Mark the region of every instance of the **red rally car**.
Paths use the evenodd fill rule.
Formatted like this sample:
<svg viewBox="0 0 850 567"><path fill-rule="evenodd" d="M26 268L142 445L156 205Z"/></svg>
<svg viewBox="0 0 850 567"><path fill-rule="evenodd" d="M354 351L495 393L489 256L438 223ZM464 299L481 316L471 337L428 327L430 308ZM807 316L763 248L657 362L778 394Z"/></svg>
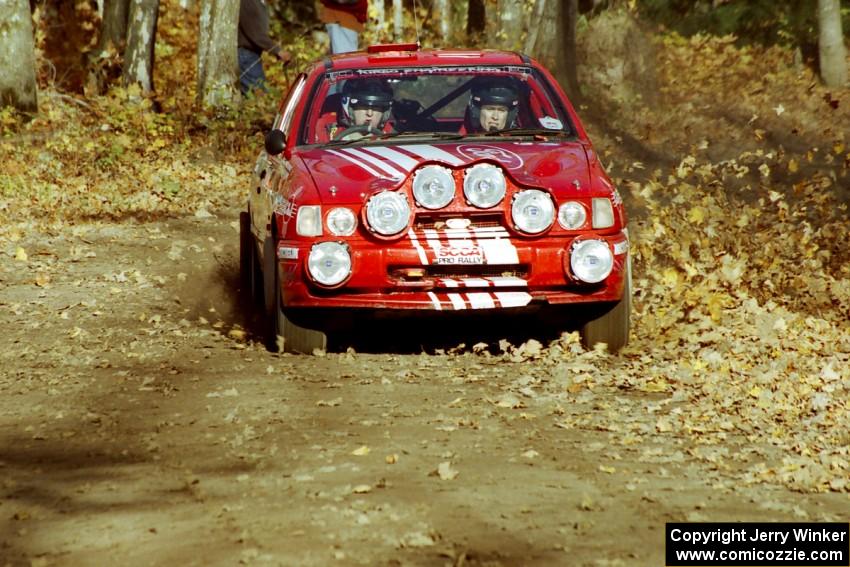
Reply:
<svg viewBox="0 0 850 567"><path fill-rule="evenodd" d="M416 45L383 45L319 61L295 80L281 105L257 162L246 211L240 214L240 258L243 286L265 307L270 348L307 353L326 347L328 334L355 312L447 315L449 311L498 310L510 313L567 306L582 337L587 346L604 341L614 353L628 342L631 289L629 242L623 202L599 160L569 100L548 71L527 56L511 52L460 50L419 50Z"/></svg>

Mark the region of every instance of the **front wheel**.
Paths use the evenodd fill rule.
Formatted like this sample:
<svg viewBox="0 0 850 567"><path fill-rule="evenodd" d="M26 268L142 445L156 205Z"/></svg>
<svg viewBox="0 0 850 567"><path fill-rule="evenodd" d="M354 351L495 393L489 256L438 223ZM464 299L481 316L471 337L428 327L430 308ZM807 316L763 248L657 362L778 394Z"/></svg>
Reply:
<svg viewBox="0 0 850 567"><path fill-rule="evenodd" d="M327 334L321 331L300 326L292 322L284 313L281 299L279 270L272 238L267 238L264 248L264 286L266 323L266 348L272 352L281 352L311 354L317 349L322 350L327 350Z"/></svg>
<svg viewBox="0 0 850 567"><path fill-rule="evenodd" d="M626 273L626 279L621 300L603 314L586 322L581 328L580 333L583 344L588 348L592 348L599 343L605 343L610 353L615 354L628 343L630 327L631 295L632 278L631 273L631 261L630 256L627 260Z"/></svg>
<svg viewBox="0 0 850 567"><path fill-rule="evenodd" d="M239 240L240 246L239 250L240 270L240 291L245 298L249 297L253 295L254 267L253 237L250 231L250 215L246 210L239 213Z"/></svg>

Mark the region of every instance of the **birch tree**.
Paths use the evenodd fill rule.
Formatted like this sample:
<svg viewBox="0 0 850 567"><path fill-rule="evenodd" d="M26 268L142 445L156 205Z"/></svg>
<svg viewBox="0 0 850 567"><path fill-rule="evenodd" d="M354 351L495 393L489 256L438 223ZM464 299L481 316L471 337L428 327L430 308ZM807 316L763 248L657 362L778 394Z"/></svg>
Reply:
<svg viewBox="0 0 850 567"><path fill-rule="evenodd" d="M197 98L205 106L220 107L236 98L236 84L238 76L237 47L237 35L239 16L239 0L202 0L199 26L197 83Z"/></svg>
<svg viewBox="0 0 850 567"><path fill-rule="evenodd" d="M378 0L380 1L370 3L370 7L369 8L372 12L376 21L377 39L379 43L384 41L386 30L386 12L384 0Z"/></svg>
<svg viewBox="0 0 850 567"><path fill-rule="evenodd" d="M448 42L451 34L451 16L452 16L448 0L437 0L435 3L437 11L437 15L439 23L440 35L444 43Z"/></svg>
<svg viewBox="0 0 850 567"><path fill-rule="evenodd" d="M394 34L394 41L398 42L402 40L403 28L403 9L402 0L393 0Z"/></svg>
<svg viewBox="0 0 850 567"><path fill-rule="evenodd" d="M11 106L26 112L37 112L37 91L35 67L35 56L32 21L29 0L0 0L0 73L0 106Z"/></svg>
<svg viewBox="0 0 850 567"><path fill-rule="evenodd" d="M848 76L840 10L840 0L818 0L819 43L819 60L822 79L827 86L834 87L842 87L846 85Z"/></svg>
<svg viewBox="0 0 850 567"><path fill-rule="evenodd" d="M510 50L518 49L521 45L521 37L524 25L523 10L523 0L498 0L496 6L498 10L498 18L494 15L487 18L488 44L485 46Z"/></svg>
<svg viewBox="0 0 850 567"><path fill-rule="evenodd" d="M123 81L125 85L138 84L144 93L153 92L154 47L158 16L159 0L131 0L128 25L128 37L124 56L123 75Z"/></svg>
<svg viewBox="0 0 850 567"><path fill-rule="evenodd" d="M540 30L543 24L546 5L546 0L536 0L529 24L528 32L526 37L523 51L526 53L532 53L535 47Z"/></svg>

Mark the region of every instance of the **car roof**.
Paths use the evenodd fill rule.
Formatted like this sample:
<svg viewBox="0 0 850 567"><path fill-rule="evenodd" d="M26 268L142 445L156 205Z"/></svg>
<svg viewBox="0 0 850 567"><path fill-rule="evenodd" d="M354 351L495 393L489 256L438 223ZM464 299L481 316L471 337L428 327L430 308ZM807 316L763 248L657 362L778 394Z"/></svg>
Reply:
<svg viewBox="0 0 850 567"><path fill-rule="evenodd" d="M337 55L327 58L323 63L325 67L334 70L363 69L373 67L446 66L467 65L514 65L531 64L531 58L516 52L493 50L455 49L418 49L415 44L387 44L368 47L366 51L361 51Z"/></svg>

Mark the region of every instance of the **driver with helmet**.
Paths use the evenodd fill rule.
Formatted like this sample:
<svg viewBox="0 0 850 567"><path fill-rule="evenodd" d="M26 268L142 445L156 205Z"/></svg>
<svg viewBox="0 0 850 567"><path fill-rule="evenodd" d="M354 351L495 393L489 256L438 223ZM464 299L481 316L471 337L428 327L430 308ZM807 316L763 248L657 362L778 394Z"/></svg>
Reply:
<svg viewBox="0 0 850 567"><path fill-rule="evenodd" d="M356 139L364 137L370 134L392 132L392 126L390 120L393 97L393 90L385 81L375 78L347 80L342 90L340 102L340 108L337 113L335 122L325 126L329 140L340 139Z"/></svg>
<svg viewBox="0 0 850 567"><path fill-rule="evenodd" d="M486 132L516 127L519 108L519 95L512 81L505 79L494 78L485 80L474 86L469 100L463 125L460 133Z"/></svg>

